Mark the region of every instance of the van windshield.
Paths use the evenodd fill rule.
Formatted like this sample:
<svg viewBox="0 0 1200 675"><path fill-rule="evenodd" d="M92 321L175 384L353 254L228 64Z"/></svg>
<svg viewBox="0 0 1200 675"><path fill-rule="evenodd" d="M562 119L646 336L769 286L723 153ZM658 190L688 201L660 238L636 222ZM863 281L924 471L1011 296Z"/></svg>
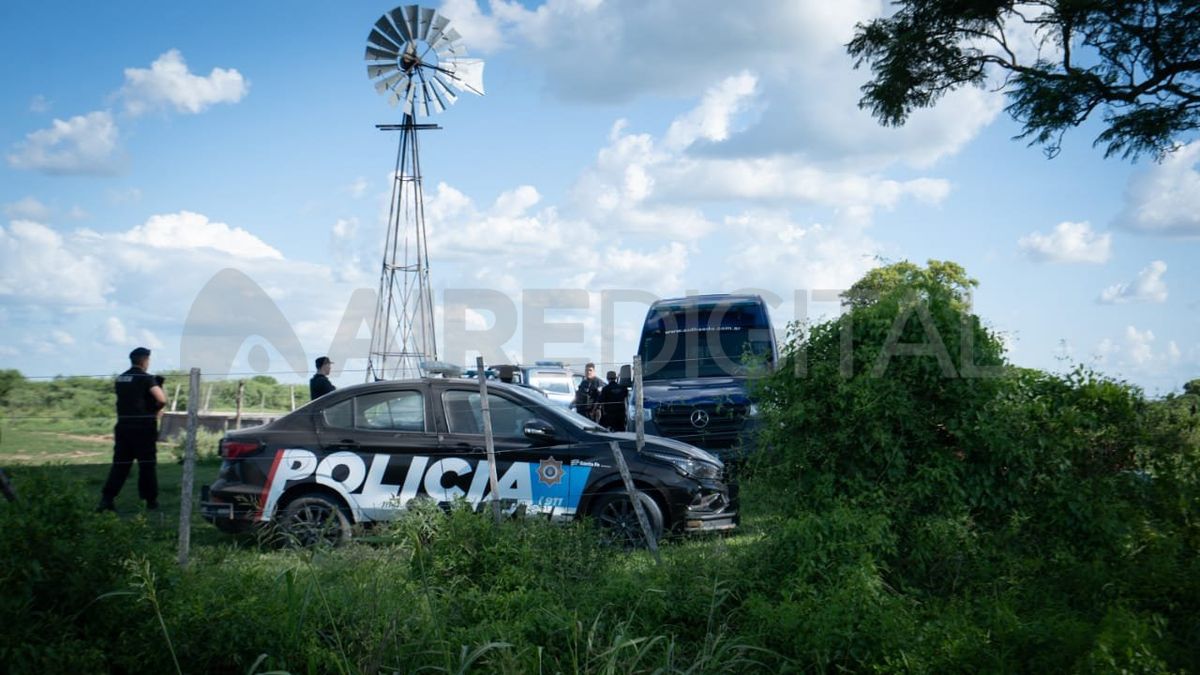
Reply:
<svg viewBox="0 0 1200 675"><path fill-rule="evenodd" d="M756 304L728 306L668 307L652 309L646 321L639 352L645 360L644 379L649 380L742 376L746 375L745 358L748 354L761 358L770 358L773 351L769 325L760 308Z"/></svg>

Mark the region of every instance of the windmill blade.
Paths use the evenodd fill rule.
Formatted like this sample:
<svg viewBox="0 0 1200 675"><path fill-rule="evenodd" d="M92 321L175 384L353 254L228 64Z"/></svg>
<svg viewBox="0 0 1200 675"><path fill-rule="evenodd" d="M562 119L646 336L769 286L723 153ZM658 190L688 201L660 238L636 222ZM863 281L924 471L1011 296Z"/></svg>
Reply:
<svg viewBox="0 0 1200 675"><path fill-rule="evenodd" d="M439 14L435 14L432 20L430 30L426 39L430 46L435 48L444 38L444 29L450 24L449 20Z"/></svg>
<svg viewBox="0 0 1200 675"><path fill-rule="evenodd" d="M427 40L433 17L436 13L435 10L428 8L421 8L419 14L418 32L416 33L416 37L421 40Z"/></svg>
<svg viewBox="0 0 1200 675"><path fill-rule="evenodd" d="M428 106L436 113L443 112L447 106L443 102L438 93L435 86L431 84L432 75L435 71L425 69L421 69L420 73L421 85L423 94Z"/></svg>
<svg viewBox="0 0 1200 675"><path fill-rule="evenodd" d="M465 51L460 53L458 46L447 41L443 40L434 50L438 57L439 63L445 61L465 57Z"/></svg>
<svg viewBox="0 0 1200 675"><path fill-rule="evenodd" d="M402 44L406 41L397 31L386 14L378 19L375 24L375 28L379 30L397 44Z"/></svg>
<svg viewBox="0 0 1200 675"><path fill-rule="evenodd" d="M368 76L371 80L392 72L399 70L399 66L395 64L384 64L380 65L367 65Z"/></svg>
<svg viewBox="0 0 1200 675"><path fill-rule="evenodd" d="M417 97L423 108L425 116L429 116L429 105L430 101L433 97L426 80L426 68L420 68L417 73L417 78L419 81L419 89L417 93Z"/></svg>
<svg viewBox="0 0 1200 675"><path fill-rule="evenodd" d="M389 39L377 29L373 28L368 37L368 41L387 51L397 52L401 51L401 47Z"/></svg>
<svg viewBox="0 0 1200 675"><path fill-rule="evenodd" d="M438 73L433 76L430 80L431 85L440 100L444 101L445 108L453 105L457 100L457 95L454 91L442 78L444 74Z"/></svg>
<svg viewBox="0 0 1200 675"><path fill-rule="evenodd" d="M381 94L390 89L397 89L396 85L407 78L407 74L403 72L398 72L379 81L375 84L376 91Z"/></svg>
<svg viewBox="0 0 1200 675"><path fill-rule="evenodd" d="M395 62L399 56L398 52L387 51L368 45L366 51L365 60L370 61L391 61Z"/></svg>
<svg viewBox="0 0 1200 675"><path fill-rule="evenodd" d="M388 12L388 15L405 42L410 42L414 39L410 30L408 20L403 7L398 7Z"/></svg>
<svg viewBox="0 0 1200 675"><path fill-rule="evenodd" d="M416 5L408 5L403 8L405 19L409 33L413 40L419 39L420 34L418 29L419 27L419 16L420 8Z"/></svg>
<svg viewBox="0 0 1200 675"><path fill-rule="evenodd" d="M484 62L479 59L457 59L452 62L453 67L446 68L456 87L463 91L467 91L481 96L484 95L483 74Z"/></svg>
<svg viewBox="0 0 1200 675"><path fill-rule="evenodd" d="M410 4L391 9L377 19L369 35L364 58L367 62L367 74L377 92L384 96L393 107L400 106L407 115L430 116L444 111L456 102L462 92L484 95L483 73L484 61L466 57L468 51L461 42L462 36L451 24L450 20L433 9Z"/></svg>
<svg viewBox="0 0 1200 675"><path fill-rule="evenodd" d="M399 87L394 88L388 98L389 104L394 108L404 100L407 105L408 93L412 89L413 85L411 79L406 81L403 88Z"/></svg>

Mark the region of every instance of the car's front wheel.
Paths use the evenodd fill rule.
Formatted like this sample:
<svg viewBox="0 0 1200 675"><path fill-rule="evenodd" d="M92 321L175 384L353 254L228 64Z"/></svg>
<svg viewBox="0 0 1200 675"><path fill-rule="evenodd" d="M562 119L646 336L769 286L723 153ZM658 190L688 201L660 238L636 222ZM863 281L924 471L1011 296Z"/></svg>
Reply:
<svg viewBox="0 0 1200 675"><path fill-rule="evenodd" d="M624 490L607 492L600 496L591 508L591 514L596 523L601 527L607 539L614 544L627 548L639 548L647 546L646 538L636 513L633 502ZM636 492L637 497L645 512L651 531L656 542L661 539L663 530L663 517L661 509L654 499L642 492Z"/></svg>
<svg viewBox="0 0 1200 675"><path fill-rule="evenodd" d="M332 546L338 546L349 540L351 533L351 522L341 506L335 499L320 493L303 494L289 502L285 509L279 525L286 542L303 547L309 547L321 544Z"/></svg>

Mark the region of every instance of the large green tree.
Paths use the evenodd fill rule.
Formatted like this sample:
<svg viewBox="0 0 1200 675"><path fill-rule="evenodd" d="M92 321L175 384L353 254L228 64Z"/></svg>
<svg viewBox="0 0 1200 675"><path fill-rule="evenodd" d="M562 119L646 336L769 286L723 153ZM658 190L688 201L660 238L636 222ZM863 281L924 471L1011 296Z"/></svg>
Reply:
<svg viewBox="0 0 1200 675"><path fill-rule="evenodd" d="M999 88L1008 96L1007 112L1024 127L1019 137L1044 146L1048 157L1058 154L1063 134L1098 113L1105 125L1094 144L1106 146L1106 156L1118 154L1131 159L1147 153L1159 159L1200 128L1200 4L1194 0L1045 0L1026 2L995 0L897 0L895 14L858 25L855 36L847 46L858 67L867 63L874 75L862 88L861 107L868 108L884 125L901 125L914 110L934 105L942 95L965 85L988 86L996 74L1003 77ZM1030 33L1038 49L1029 55Z"/></svg>

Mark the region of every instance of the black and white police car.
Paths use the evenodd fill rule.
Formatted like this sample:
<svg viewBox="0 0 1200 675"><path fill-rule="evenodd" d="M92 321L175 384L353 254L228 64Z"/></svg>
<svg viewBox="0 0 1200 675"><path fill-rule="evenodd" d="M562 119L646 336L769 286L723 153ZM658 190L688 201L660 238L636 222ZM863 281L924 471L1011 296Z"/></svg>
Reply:
<svg viewBox="0 0 1200 675"><path fill-rule="evenodd" d="M427 499L445 505L462 499L475 508L491 499L478 383L464 379L430 379L375 382L338 389L267 425L227 433L220 443L222 464L217 481L202 488L201 515L224 531L235 532L274 522L305 544L324 539L337 544L349 538L353 525L394 519L415 499ZM589 515L619 538L640 539L640 528L611 450L611 441L619 444L655 534L729 530L738 524L736 505L723 478L723 463L705 451L674 440L649 435L639 453L632 433L612 433L524 388L494 382L488 384L488 403L493 429L498 498L512 510L556 520L570 520Z"/></svg>

